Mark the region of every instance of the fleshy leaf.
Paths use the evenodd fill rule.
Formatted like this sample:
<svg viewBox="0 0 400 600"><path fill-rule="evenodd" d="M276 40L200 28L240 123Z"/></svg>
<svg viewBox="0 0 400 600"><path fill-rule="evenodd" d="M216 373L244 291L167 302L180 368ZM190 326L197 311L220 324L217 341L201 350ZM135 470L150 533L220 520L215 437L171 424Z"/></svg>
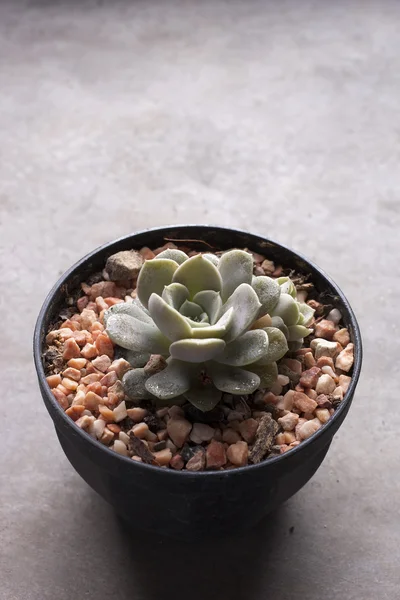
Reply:
<svg viewBox="0 0 400 600"><path fill-rule="evenodd" d="M200 305L208 315L210 324L214 324L219 318L221 314L222 308L222 300L219 292L214 291L210 290L204 290L199 292L194 296L193 301Z"/></svg>
<svg viewBox="0 0 400 600"><path fill-rule="evenodd" d="M103 320L106 327L107 323L110 316L120 314L126 314L139 320L145 323L152 324L152 320L148 313L143 311L147 310L145 309L143 310L139 305L133 302L131 303L123 302L125 303L119 303L112 306L107 310L105 311Z"/></svg>
<svg viewBox="0 0 400 600"><path fill-rule="evenodd" d="M253 259L252 255L242 250L235 249L227 252L221 256L219 263L218 269L222 279L222 290L221 294L223 302L226 302L235 290L243 283L251 284L253 275Z"/></svg>
<svg viewBox="0 0 400 600"><path fill-rule="evenodd" d="M147 352L157 354L167 354L170 342L155 326L143 322L126 314L111 315L108 320L106 330L111 340L116 344L127 349L142 353Z"/></svg>
<svg viewBox="0 0 400 600"><path fill-rule="evenodd" d="M296 294L297 294L295 285L289 277L279 277L276 281L279 285L281 289L281 293L285 293L291 295L295 300L296 298Z"/></svg>
<svg viewBox="0 0 400 600"><path fill-rule="evenodd" d="M223 337L227 330L230 326L233 320L233 309L231 309L226 313L219 319L215 325L211 325L207 327L197 328L192 328L192 333L193 337L198 339L201 338L219 338Z"/></svg>
<svg viewBox="0 0 400 600"><path fill-rule="evenodd" d="M273 316L275 317L272 317L272 322L271 324L273 328L277 328L282 331L282 332L287 339L289 335L289 331L282 318L277 316Z"/></svg>
<svg viewBox="0 0 400 600"><path fill-rule="evenodd" d="M303 315L304 319L302 324L307 327L310 325L313 319L315 311L315 309L311 308L308 304L304 303L298 303L299 310L301 315Z"/></svg>
<svg viewBox="0 0 400 600"><path fill-rule="evenodd" d="M206 328L210 326L210 325L208 322L208 320L200 321L195 321L187 317L185 317L185 318L192 328L192 329L197 328ZM208 319L207 315L204 317Z"/></svg>
<svg viewBox="0 0 400 600"><path fill-rule="evenodd" d="M222 284L221 276L215 266L210 261L206 259L200 254L198 254L190 258L180 265L173 275L173 282L182 283L189 291L190 297L193 298L199 291L208 290L220 291Z"/></svg>
<svg viewBox="0 0 400 600"><path fill-rule="evenodd" d="M163 289L161 297L171 306L177 310L179 310L180 306L189 298L189 292L186 287L181 284L177 283L172 283Z"/></svg>
<svg viewBox="0 0 400 600"><path fill-rule="evenodd" d="M210 411L218 404L222 397L222 393L213 385L210 383L203 383L199 382L191 387L185 394L186 399L198 409L204 412Z"/></svg>
<svg viewBox="0 0 400 600"><path fill-rule="evenodd" d="M267 327L264 329L268 336L269 342L269 346L268 351L264 358L266 364L277 361L285 355L288 350L288 346L286 338L284 334L280 329L273 327Z"/></svg>
<svg viewBox="0 0 400 600"><path fill-rule="evenodd" d="M303 340L300 341L288 342L288 347L290 352L294 352L302 348L303 344Z"/></svg>
<svg viewBox="0 0 400 600"><path fill-rule="evenodd" d="M218 267L219 263L219 258L215 255L211 253L204 253L203 256L205 258L211 262L214 266Z"/></svg>
<svg viewBox="0 0 400 600"><path fill-rule="evenodd" d="M148 376L145 372L143 368L136 368L127 372L123 377L122 382L126 395L132 400L136 400L147 399L152 397L151 393L147 390L145 386Z"/></svg>
<svg viewBox="0 0 400 600"><path fill-rule="evenodd" d="M175 261L179 265L181 264L189 258L183 251L176 249L170 248L165 250L156 256L156 259L167 259Z"/></svg>
<svg viewBox="0 0 400 600"><path fill-rule="evenodd" d="M226 393L238 395L245 394L249 394L255 391L260 386L260 379L258 375L247 370L232 366L220 364L215 362L211 362L206 365L206 369L211 377L216 388Z"/></svg>
<svg viewBox="0 0 400 600"><path fill-rule="evenodd" d="M147 391L160 399L167 400L184 394L191 387L191 370L188 365L178 360L173 359L169 359L167 367L163 370L149 377L145 384Z"/></svg>
<svg viewBox="0 0 400 600"><path fill-rule="evenodd" d="M154 322L161 332L170 340L174 341L186 338L190 338L192 334L190 325L184 317L175 309L165 302L161 297L156 294L152 294L148 303L150 314Z"/></svg>
<svg viewBox="0 0 400 600"><path fill-rule="evenodd" d="M257 329L262 329L266 327L271 327L272 325L272 318L267 314L260 318L256 321L253 324L251 328L252 330Z"/></svg>
<svg viewBox="0 0 400 600"><path fill-rule="evenodd" d="M248 365L256 361L266 354L268 351L269 342L267 333L263 330L259 329L260 330L249 331L245 333L226 346L223 352L215 360L219 363L234 366L243 366Z"/></svg>
<svg viewBox="0 0 400 600"><path fill-rule="evenodd" d="M200 318L203 313L203 308L194 302L193 302L186 300L181 306L179 310L180 313L185 316L195 320Z"/></svg>
<svg viewBox="0 0 400 600"><path fill-rule="evenodd" d="M278 368L276 362L271 363L267 365L262 364L263 359L260 361L252 364L245 368L258 375L260 379L260 388L270 388L275 382L278 375Z"/></svg>
<svg viewBox="0 0 400 600"><path fill-rule="evenodd" d="M168 259L153 259L145 261L145 262L140 271L137 282L137 294L141 303L147 308L149 299L152 293L154 293L161 296L165 286L168 286L172 281L174 273L178 270L179 266L175 261Z"/></svg>
<svg viewBox="0 0 400 600"><path fill-rule="evenodd" d="M223 340L216 338L210 338L206 339L184 339L174 342L170 347L170 353L173 358L193 363L199 363L211 360L221 353L225 347L225 343Z"/></svg>
<svg viewBox="0 0 400 600"><path fill-rule="evenodd" d="M305 337L306 337L312 333L312 330L307 328L302 325L295 325L288 327L289 331L289 336L288 340L289 342L293 342L301 340Z"/></svg>
<svg viewBox="0 0 400 600"><path fill-rule="evenodd" d="M270 312L278 303L281 293L280 287L272 278L265 276L258 276L252 281L252 286L256 293L262 306L261 307L259 313L259 318Z"/></svg>
<svg viewBox="0 0 400 600"><path fill-rule="evenodd" d="M150 358L150 353L146 353L133 351L131 350L127 350L124 356L125 360L129 362L132 367L136 368L138 367L142 367L147 363Z"/></svg>
<svg viewBox="0 0 400 600"><path fill-rule="evenodd" d="M280 316L288 327L296 324L299 316L299 312L298 303L288 294L281 294L277 304L270 313L272 317L276 316Z"/></svg>
<svg viewBox="0 0 400 600"><path fill-rule="evenodd" d="M256 293L250 285L243 283L235 290L223 307L223 315L232 307L234 310L233 322L225 337L225 341L228 343L232 341L248 329L256 318L261 305L259 301Z"/></svg>

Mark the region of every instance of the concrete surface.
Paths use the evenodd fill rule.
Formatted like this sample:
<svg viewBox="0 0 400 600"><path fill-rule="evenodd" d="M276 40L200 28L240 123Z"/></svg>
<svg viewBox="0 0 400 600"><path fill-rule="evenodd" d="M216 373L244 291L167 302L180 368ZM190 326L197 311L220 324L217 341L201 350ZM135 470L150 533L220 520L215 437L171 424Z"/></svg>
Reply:
<svg viewBox="0 0 400 600"><path fill-rule="evenodd" d="M204 598L296 600L394 600L400 597L399 546L400 523L398 358L400 353L398 315L399 276L400 112L400 2L386 0L322 2L297 0L276 2L250 0L65 2L38 0L28 3L3 1L0 6L0 122L1 378L2 388L0 522L0 599L25 600ZM39 394L31 359L31 335L37 312L50 286L71 263L100 243L143 227L178 222L207 222L237 226L272 236L315 259L344 288L360 320L365 346L364 371L353 408L315 479L266 523L239 539L192 547L138 534L130 539L107 506L80 480L64 458Z"/></svg>

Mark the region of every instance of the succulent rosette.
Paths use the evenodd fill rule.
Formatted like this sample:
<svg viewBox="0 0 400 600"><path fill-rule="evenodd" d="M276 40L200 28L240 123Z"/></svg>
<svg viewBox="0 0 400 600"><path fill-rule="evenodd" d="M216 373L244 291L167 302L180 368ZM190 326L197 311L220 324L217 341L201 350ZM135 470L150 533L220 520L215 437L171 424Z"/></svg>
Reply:
<svg viewBox="0 0 400 600"><path fill-rule="evenodd" d="M123 382L126 393L131 400L154 399L177 402L186 399L202 411L212 410L219 402L223 394L248 395L259 389L269 389L278 375L277 361L287 353L289 344L300 344L311 331L306 327L312 320L314 311L307 305L296 301L296 288L289 278L274 279L266 276L253 276L253 255L243 250L231 250L218 257L213 254L198 254L189 258L184 252L176 249L168 249L143 264L137 280L137 298L132 302L113 305L103 316L107 332L113 342L126 350L125 356L133 368L124 375ZM166 359L165 368L154 374L143 368L154 353Z"/></svg>

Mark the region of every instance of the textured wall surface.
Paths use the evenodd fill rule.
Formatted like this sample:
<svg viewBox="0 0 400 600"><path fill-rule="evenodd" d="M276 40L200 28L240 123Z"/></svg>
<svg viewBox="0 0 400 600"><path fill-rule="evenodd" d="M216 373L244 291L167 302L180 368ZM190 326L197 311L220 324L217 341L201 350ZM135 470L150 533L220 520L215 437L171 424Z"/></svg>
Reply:
<svg viewBox="0 0 400 600"><path fill-rule="evenodd" d="M400 524L399 379L399 326L398 322L400 195L400 3L394 0L284 1L240 0L141 0L105 2L3 1L0 6L0 184L1 328L0 533L0 598L6 600L61 600L99 598L150 600L164 598L275 600L393 600L400 597L399 548ZM193 547L141 534L129 538L108 506L79 479L64 457L38 391L31 356L31 337L36 316L46 293L59 275L82 255L103 242L144 227L180 222L207 223L235 226L271 236L306 254L332 275L351 300L362 328L365 347L364 369L354 404L320 471L303 490L265 523L245 536Z"/></svg>

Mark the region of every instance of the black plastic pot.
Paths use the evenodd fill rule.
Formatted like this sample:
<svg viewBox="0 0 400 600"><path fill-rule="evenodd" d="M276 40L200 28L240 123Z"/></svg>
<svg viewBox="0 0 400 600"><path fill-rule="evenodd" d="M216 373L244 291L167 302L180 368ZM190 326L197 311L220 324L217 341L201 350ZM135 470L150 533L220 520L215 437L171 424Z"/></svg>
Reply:
<svg viewBox="0 0 400 600"><path fill-rule="evenodd" d="M62 276L46 298L38 318L34 335L34 358L41 392L46 406L53 420L60 443L69 461L86 482L114 507L118 514L138 528L186 539L193 539L210 535L219 536L242 530L251 526L298 491L315 473L325 456L334 435L342 423L350 407L361 369L362 347L359 328L353 312L346 298L334 282L317 267L301 256L270 240L241 231L209 226L188 226L184 225L142 231L102 246L78 262ZM355 347L355 360L351 384L345 398L331 419L317 433L290 452L258 464L223 472L178 472L136 462L115 453L82 431L62 410L51 393L45 379L42 357L45 347L45 335L65 303L66 297L93 273L102 269L108 256L118 251L145 246L154 248L164 244L167 239L185 240L185 244L200 250L208 250L210 244L215 250L246 247L265 255L278 263L303 272L311 272L313 281L319 291L326 294L327 301L339 307ZM203 240L200 243L187 240Z"/></svg>

